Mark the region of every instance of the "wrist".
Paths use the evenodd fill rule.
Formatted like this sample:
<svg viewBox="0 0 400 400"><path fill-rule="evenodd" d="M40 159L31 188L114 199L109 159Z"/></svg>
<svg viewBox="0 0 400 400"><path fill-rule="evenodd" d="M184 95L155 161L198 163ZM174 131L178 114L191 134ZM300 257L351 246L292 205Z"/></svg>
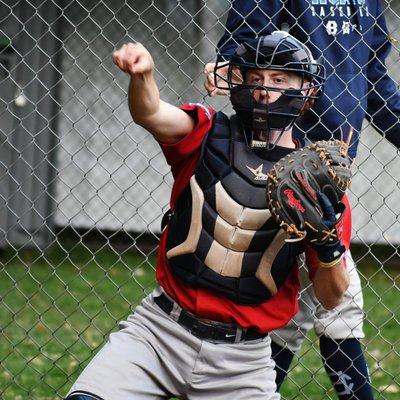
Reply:
<svg viewBox="0 0 400 400"><path fill-rule="evenodd" d="M328 268L332 266L338 262L342 257L346 249L341 243L342 242L338 241L331 244L322 244L318 245L312 244L312 246L316 252L318 259L320 263L323 267Z"/></svg>
<svg viewBox="0 0 400 400"><path fill-rule="evenodd" d="M329 269L334 267L338 265L339 262L340 264L343 256L343 253L341 256L336 259L333 260L329 262L321 262L323 261L319 260L319 267L325 269Z"/></svg>

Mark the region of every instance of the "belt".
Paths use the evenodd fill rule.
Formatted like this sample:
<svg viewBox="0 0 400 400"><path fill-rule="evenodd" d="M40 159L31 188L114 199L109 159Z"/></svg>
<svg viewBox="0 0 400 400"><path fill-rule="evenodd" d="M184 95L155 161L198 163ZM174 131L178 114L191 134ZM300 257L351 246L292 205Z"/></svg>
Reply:
<svg viewBox="0 0 400 400"><path fill-rule="evenodd" d="M197 317L180 307L163 293L162 294L154 298L155 303L168 315L169 315L178 323L192 334L200 339L212 341L218 341L230 343L235 343L260 339L261 339L268 335L260 333L253 329L248 329L240 327L234 324L230 324L204 319L197 318Z"/></svg>

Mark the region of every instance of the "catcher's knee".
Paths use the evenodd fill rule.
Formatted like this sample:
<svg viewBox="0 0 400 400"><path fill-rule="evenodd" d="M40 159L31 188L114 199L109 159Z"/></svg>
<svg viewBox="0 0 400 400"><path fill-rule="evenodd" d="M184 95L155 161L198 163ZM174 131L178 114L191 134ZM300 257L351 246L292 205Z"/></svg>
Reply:
<svg viewBox="0 0 400 400"><path fill-rule="evenodd" d="M96 395L88 393L83 393L79 392L81 393L72 393L68 396L67 396L65 400L103 400L102 398Z"/></svg>

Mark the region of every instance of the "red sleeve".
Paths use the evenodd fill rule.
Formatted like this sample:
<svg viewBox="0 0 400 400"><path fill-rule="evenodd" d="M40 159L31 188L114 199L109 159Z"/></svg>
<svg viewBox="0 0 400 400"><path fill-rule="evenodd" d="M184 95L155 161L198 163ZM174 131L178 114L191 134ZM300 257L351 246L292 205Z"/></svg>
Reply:
<svg viewBox="0 0 400 400"><path fill-rule="evenodd" d="M175 178L180 169L185 165L187 159L195 155L201 146L204 138L212 126L214 110L206 107L199 103L189 103L181 106L181 109L188 113L195 120L196 124L192 132L191 132L178 142L171 144L159 143L163 152L167 162L171 167L171 171L174 177Z"/></svg>
<svg viewBox="0 0 400 400"><path fill-rule="evenodd" d="M342 235L342 243L348 250L350 247L351 236L352 230L352 215L351 206L349 201L347 195L344 195L343 199L342 197L342 202L345 204L346 208L343 216Z"/></svg>
<svg viewBox="0 0 400 400"><path fill-rule="evenodd" d="M190 114L196 122L196 124L192 132L191 132L178 142L171 144L160 143L161 148L171 169L174 180L174 184L172 189L170 201L170 207L174 208L177 199L184 188L185 188L194 172L200 155L200 148L205 137L211 128L215 111L200 104L191 104L182 105L181 109Z"/></svg>
<svg viewBox="0 0 400 400"><path fill-rule="evenodd" d="M348 250L350 246L352 224L351 215L351 207L347 196L345 195L342 200L346 207L339 226L337 227L339 236L341 240L342 245ZM319 260L316 252L310 245L306 243L305 247L306 263L308 267L310 280L312 280L316 272L319 267Z"/></svg>

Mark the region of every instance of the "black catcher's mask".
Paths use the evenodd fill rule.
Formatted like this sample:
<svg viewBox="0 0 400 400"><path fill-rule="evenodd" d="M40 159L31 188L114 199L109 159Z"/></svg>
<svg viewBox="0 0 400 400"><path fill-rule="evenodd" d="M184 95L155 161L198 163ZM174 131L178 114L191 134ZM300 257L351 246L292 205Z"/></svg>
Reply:
<svg viewBox="0 0 400 400"><path fill-rule="evenodd" d="M229 61L228 70L226 74L226 64L217 64L214 71L215 85L219 89L229 90L231 102L245 131L247 141L250 137L250 146L272 148L279 140L284 131L290 129L304 110L311 107L313 101L319 97L325 80L325 70L322 64L315 61L309 49L303 44L286 32L276 31L270 34L239 45L234 54ZM246 72L256 69L267 69L299 74L301 81L300 88L279 89L274 87L246 84ZM280 96L276 101L265 104L256 101L253 94L255 90L265 90L269 92L281 92ZM281 133L275 141L271 144L269 132L276 131ZM255 133L262 133L262 140L254 140ZM219 72L224 68L224 73Z"/></svg>

